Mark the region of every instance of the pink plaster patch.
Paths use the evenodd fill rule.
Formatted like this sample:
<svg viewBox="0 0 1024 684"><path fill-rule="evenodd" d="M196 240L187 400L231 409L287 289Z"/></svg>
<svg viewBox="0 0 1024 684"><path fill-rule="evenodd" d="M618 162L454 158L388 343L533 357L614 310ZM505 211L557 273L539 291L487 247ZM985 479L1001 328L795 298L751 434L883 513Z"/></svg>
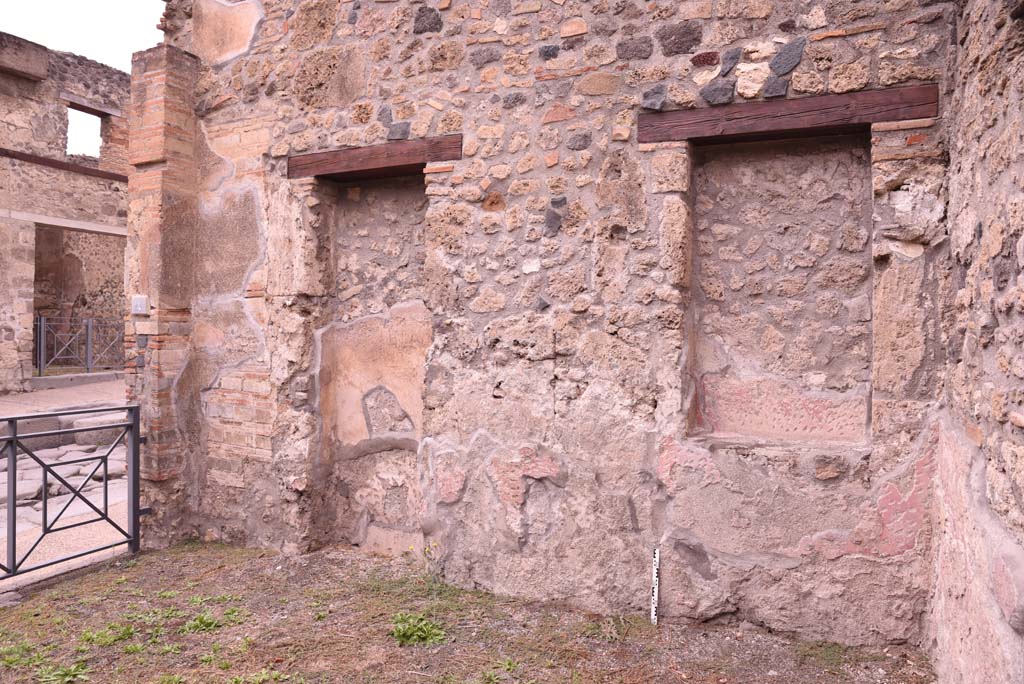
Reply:
<svg viewBox="0 0 1024 684"><path fill-rule="evenodd" d="M435 472L435 483L438 502L448 504L456 503L461 499L466 481L466 471L448 460L444 459L437 464Z"/></svg>
<svg viewBox="0 0 1024 684"><path fill-rule="evenodd" d="M525 501L527 485L526 478L537 480L549 479L557 483L565 477L559 463L549 454L524 446L515 450L501 449L493 453L488 466L488 474L495 485L502 503L515 507L521 506Z"/></svg>
<svg viewBox="0 0 1024 684"><path fill-rule="evenodd" d="M815 552L829 559L855 554L882 557L898 556L915 548L928 528L930 521L929 514L936 462L939 426L935 423L926 428L927 436L923 444L923 451L902 478L903 487L894 479L883 483L873 504L869 506L860 522L851 530L828 530L800 540L799 548L802 553Z"/></svg>
<svg viewBox="0 0 1024 684"><path fill-rule="evenodd" d="M744 379L727 377L706 376L703 386L702 427L720 434L732 434L785 440L792 439L853 443L865 442L867 421L867 396L861 392L830 392L806 390L789 383L767 378Z"/></svg>
<svg viewBox="0 0 1024 684"><path fill-rule="evenodd" d="M664 436L660 443L657 467L657 478L671 490L675 490L678 486L677 479L681 479L681 470L687 470L703 474L701 485L704 486L720 482L722 478L721 473L714 462L709 450L695 445L681 443L672 437Z"/></svg>

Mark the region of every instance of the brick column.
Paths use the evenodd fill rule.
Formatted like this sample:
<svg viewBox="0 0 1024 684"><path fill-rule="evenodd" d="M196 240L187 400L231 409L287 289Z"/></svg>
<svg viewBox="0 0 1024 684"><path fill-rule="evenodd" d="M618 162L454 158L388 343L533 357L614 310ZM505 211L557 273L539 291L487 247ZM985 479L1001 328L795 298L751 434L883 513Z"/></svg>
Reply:
<svg viewBox="0 0 1024 684"><path fill-rule="evenodd" d="M129 161L129 234L126 258L126 291L129 301L148 303L148 312L130 313L126 329L126 351L129 398L142 404L143 430L149 440L142 452L141 470L145 503L154 506L149 528L163 537L172 537L185 507L180 478L187 466L189 445L195 436L186 419L199 399L186 390L191 331L191 302L194 289L193 259L197 229L196 198L198 174L194 150L197 126L193 98L199 63L196 57L171 46L162 45L134 55L131 87Z"/></svg>

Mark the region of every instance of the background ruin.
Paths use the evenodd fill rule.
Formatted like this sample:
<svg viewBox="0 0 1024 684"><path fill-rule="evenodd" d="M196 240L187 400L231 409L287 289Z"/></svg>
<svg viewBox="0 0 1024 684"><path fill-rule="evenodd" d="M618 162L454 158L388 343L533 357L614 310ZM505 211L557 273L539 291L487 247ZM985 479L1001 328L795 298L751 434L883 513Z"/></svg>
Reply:
<svg viewBox="0 0 1024 684"><path fill-rule="evenodd" d="M0 244L0 366L0 393L24 390L35 369L37 349L33 327L38 316L52 317L54 329L66 333L83 318L122 319L124 314L124 249L126 244L128 123L124 114L129 94L127 74L76 55L56 51L0 32ZM99 117L101 140L98 158L66 154L69 109Z"/></svg>
<svg viewBox="0 0 1024 684"><path fill-rule="evenodd" d="M622 0L443 0L435 3L323 0L168 0L164 44L136 55L131 81L126 296L145 296L149 311L126 317L128 397L142 403L149 442L143 454L148 545L193 536L300 551L343 540L386 554L437 542L448 581L534 599L563 599L609 614L641 610L647 600L650 549L663 550L663 613L701 620L739 619L812 638L855 644L911 641L932 650L944 682L1024 681L1024 372L1021 269L1024 265L1024 23L1014 2L886 3L696 0L644 4ZM638 142L639 114L860 92L935 83L938 117L880 120L822 138ZM368 165L338 174L290 174L306 153L441 137L461 134L461 150L388 179ZM13 339L24 326L5 310Z"/></svg>

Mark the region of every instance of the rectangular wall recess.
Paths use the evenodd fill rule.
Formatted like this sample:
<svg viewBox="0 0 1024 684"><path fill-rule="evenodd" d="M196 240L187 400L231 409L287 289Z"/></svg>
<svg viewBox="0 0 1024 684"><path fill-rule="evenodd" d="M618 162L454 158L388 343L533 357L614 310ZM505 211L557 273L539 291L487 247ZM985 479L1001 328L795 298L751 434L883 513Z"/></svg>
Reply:
<svg viewBox="0 0 1024 684"><path fill-rule="evenodd" d="M694 252L695 351L689 372L697 382L697 410L693 416L692 432L733 439L788 443L862 444L867 441L871 396L872 325L871 190L868 144L863 135L802 141L745 143L701 149L693 171L696 213Z"/></svg>

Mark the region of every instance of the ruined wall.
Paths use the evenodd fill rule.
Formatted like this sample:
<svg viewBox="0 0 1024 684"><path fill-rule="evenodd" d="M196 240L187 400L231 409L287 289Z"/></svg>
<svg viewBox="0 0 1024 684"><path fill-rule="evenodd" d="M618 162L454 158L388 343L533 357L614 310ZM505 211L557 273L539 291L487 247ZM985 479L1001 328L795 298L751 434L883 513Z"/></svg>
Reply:
<svg viewBox="0 0 1024 684"><path fill-rule="evenodd" d="M930 588L928 517L937 436L926 420L942 388L943 328L950 284L944 228L944 122L931 120L876 127L856 140L804 142L801 156L762 145L715 153L678 143L638 146L635 122L640 107L659 110L943 80L955 8L948 4L760 1L659 3L522 0L362 3L333 0L171 0L163 24L170 45L138 54L133 75L132 196L129 292L149 294L154 310L131 320L133 391L148 406L147 543L156 544L188 534L299 550L339 538L390 551L436 542L447 579L504 593L573 600L604 612L638 611L647 599L651 547L664 550L664 612L699 619L745 619L808 636L860 643L919 638ZM347 187L329 181L285 179L288 154L462 132L463 160L429 165L422 178ZM772 416L787 416L780 432L719 435L699 418L736 410L704 402L695 379L717 363L708 351L730 330L772 399L793 388ZM749 313L784 352L772 362L739 321ZM721 302L708 298L708 268L735 265L743 286L724 279ZM807 425L806 411L824 413L837 403L837 439ZM799 308L805 326L767 323ZM742 289L754 281L780 288L763 295Z"/></svg>
<svg viewBox="0 0 1024 684"><path fill-rule="evenodd" d="M948 389L953 417L944 428L942 457L938 473L935 591L930 628L938 670L948 682L1024 681L1024 316L1024 145L1024 20L1009 17L1016 3L980 0L967 2L956 33L959 45L952 125L949 206L950 240L957 276L955 356Z"/></svg>
<svg viewBox="0 0 1024 684"><path fill-rule="evenodd" d="M33 321L35 292L36 228L49 222L80 221L116 229L124 226L127 214L126 184L121 180L97 177L22 160L0 157L0 392L19 391L32 371ZM56 52L7 34L0 34L0 147L57 161L77 161L66 156L68 97L114 112L127 104L127 75L79 56ZM123 278L123 265L119 260L118 248L101 248L96 238L81 234L71 234L63 240L65 252L74 252L83 263L83 283L90 301L101 300L103 314L121 317L124 304L117 281ZM100 158L85 165L116 173L126 171L127 125L123 116L104 116L104 142Z"/></svg>

